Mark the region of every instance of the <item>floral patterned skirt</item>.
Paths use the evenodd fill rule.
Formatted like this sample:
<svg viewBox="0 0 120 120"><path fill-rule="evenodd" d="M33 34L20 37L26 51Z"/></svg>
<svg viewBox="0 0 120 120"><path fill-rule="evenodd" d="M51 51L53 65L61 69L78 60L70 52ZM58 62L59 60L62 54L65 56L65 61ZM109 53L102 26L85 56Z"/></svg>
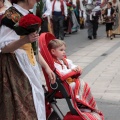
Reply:
<svg viewBox="0 0 120 120"><path fill-rule="evenodd" d="M0 53L0 119L3 120L37 120L37 117L34 105L32 93L32 89L28 79L21 69L16 58L15 54L11 53L4 54Z"/></svg>

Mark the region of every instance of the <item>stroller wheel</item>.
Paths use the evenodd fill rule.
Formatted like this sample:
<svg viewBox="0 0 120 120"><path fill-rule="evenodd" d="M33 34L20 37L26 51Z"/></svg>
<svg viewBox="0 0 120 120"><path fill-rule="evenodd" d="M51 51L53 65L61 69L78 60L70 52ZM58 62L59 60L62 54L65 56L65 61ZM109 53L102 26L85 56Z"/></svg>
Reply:
<svg viewBox="0 0 120 120"><path fill-rule="evenodd" d="M60 118L54 110L50 115L47 120L62 120Z"/></svg>

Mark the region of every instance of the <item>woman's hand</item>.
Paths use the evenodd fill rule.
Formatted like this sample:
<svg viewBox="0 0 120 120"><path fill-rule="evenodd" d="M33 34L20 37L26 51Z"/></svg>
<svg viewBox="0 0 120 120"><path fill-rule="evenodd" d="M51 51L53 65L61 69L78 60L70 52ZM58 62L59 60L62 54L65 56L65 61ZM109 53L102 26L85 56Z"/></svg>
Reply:
<svg viewBox="0 0 120 120"><path fill-rule="evenodd" d="M56 78L54 73L50 68L46 68L48 69L45 69L46 73L47 73L49 78L51 82L51 84L54 84L56 80Z"/></svg>
<svg viewBox="0 0 120 120"><path fill-rule="evenodd" d="M31 43L38 40L39 38L39 34L36 32L32 32L34 33L31 33L24 38L23 41L24 39L26 43Z"/></svg>
<svg viewBox="0 0 120 120"><path fill-rule="evenodd" d="M47 74L52 84L54 84L56 80L56 79L55 75L46 62L40 53L39 51L38 54L38 61L42 67L43 67Z"/></svg>
<svg viewBox="0 0 120 120"><path fill-rule="evenodd" d="M43 13L42 18L48 17L44 14Z"/></svg>
<svg viewBox="0 0 120 120"><path fill-rule="evenodd" d="M12 42L3 48L2 47L2 52L5 53L13 52L17 49L21 47L23 45L27 43L31 43L38 40L39 38L39 34L36 32L32 32L34 33L29 33L31 34L27 35L24 37L18 40Z"/></svg>

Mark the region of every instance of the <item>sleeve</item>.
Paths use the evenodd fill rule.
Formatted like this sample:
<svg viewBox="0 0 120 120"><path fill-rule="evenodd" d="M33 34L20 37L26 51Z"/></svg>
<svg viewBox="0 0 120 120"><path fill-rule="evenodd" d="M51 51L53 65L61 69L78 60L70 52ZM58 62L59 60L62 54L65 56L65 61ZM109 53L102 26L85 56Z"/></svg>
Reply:
<svg viewBox="0 0 120 120"><path fill-rule="evenodd" d="M45 10L44 15L48 16L52 14L52 2L49 0L47 0L46 3L45 7L46 5L46 12Z"/></svg>
<svg viewBox="0 0 120 120"><path fill-rule="evenodd" d="M107 15L107 9L106 7L104 15Z"/></svg>
<svg viewBox="0 0 120 120"><path fill-rule="evenodd" d="M54 63L55 68L63 75L67 74L67 73L71 72L71 69L62 69L61 65L57 63Z"/></svg>
<svg viewBox="0 0 120 120"><path fill-rule="evenodd" d="M115 11L112 7L112 15L113 15Z"/></svg>
<svg viewBox="0 0 120 120"><path fill-rule="evenodd" d="M8 45L8 44L12 42L20 39L20 36L17 35L15 31L3 25L0 27L0 51L2 47L3 48Z"/></svg>
<svg viewBox="0 0 120 120"><path fill-rule="evenodd" d="M6 26L12 29L14 29L14 25L15 23L11 20L6 17L5 17L1 20L1 24Z"/></svg>
<svg viewBox="0 0 120 120"><path fill-rule="evenodd" d="M64 3L64 13L67 18L68 13L67 10L67 6L65 2Z"/></svg>
<svg viewBox="0 0 120 120"><path fill-rule="evenodd" d="M33 14L36 15L36 8L37 4L36 2L33 8Z"/></svg>
<svg viewBox="0 0 120 120"><path fill-rule="evenodd" d="M68 63L70 69L73 69L78 66L74 64L73 64L72 60L66 59Z"/></svg>

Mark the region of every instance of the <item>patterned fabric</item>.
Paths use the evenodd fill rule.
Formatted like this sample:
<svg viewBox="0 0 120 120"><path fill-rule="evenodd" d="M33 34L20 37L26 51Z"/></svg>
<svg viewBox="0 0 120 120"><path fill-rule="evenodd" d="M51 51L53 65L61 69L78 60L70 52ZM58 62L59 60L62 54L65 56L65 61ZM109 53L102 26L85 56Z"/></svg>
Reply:
<svg viewBox="0 0 120 120"><path fill-rule="evenodd" d="M75 109L79 115L79 117L83 119L84 120L104 120L102 113L98 110L95 99L94 98L91 92L89 85L85 82L79 78L73 78L73 79L70 77L66 79L67 83L69 83L69 87L73 104ZM67 64L70 65L70 63L67 58L67 61L66 59L62 60L63 62L63 64L59 61L53 58L55 63L56 63L55 66L56 70L58 70L61 74L62 75L63 75L60 69L59 67L58 69L59 64L61 66L61 70L62 68L64 72L65 71L64 68L65 70L64 66L66 66L67 68ZM64 120L68 120L69 117L68 116L72 114L67 114L64 119ZM74 83L74 85L70 84L73 83ZM70 69L72 69L71 66ZM70 70L68 68L66 69ZM74 116L73 116L74 118L76 117Z"/></svg>
<svg viewBox="0 0 120 120"><path fill-rule="evenodd" d="M10 61L11 55L7 54L2 54L0 58L1 63L0 64L0 70L2 70L0 73L0 76L2 73L2 75L0 79L2 82L4 78L3 73L3 71L7 76L9 72L8 81L10 87L6 90L9 90L12 95L8 95L9 97L10 98L5 97L7 98L2 97L0 104L0 109L2 106L4 112L0 111L0 114L7 114L1 117L0 115L1 120L42 120L46 120L45 103L44 95L44 91L42 87L42 81L39 67L37 62L35 58L35 65L33 65L31 64L26 51L22 49L18 49L14 51L15 57L17 60L13 60L13 62L8 62L9 59ZM6 46L10 43L14 42L20 39L20 36L17 35L13 29L12 31L10 27L6 27L6 25L2 25L0 29L0 49L5 47ZM13 4L13 7L23 15L25 16L25 15L29 14L29 11L16 4ZM17 105L15 101L14 99L17 95L19 99L20 100L17 99L18 102L17 103L21 103ZM8 98L10 103L9 103L6 105L4 105L4 103ZM1 81L0 91L1 89L1 92L7 91L5 90L3 91L1 86L3 86ZM6 22L6 24L13 20L7 19ZM4 59L2 59L4 55L8 58ZM15 84L19 81L19 86ZM16 117L12 117L15 119L9 118L12 116L11 115ZM7 118L8 119L4 119L4 116ZM11 26L15 25L14 24L14 21L12 25ZM17 78L17 80L14 84L14 82ZM7 69L10 67L12 69ZM11 88L16 88L15 90ZM21 118L25 116L25 119L23 118ZM31 99L29 96L30 93ZM6 107L6 106L10 106L11 107ZM5 108L9 108L10 109L5 109ZM24 90L23 88L22 86L24 86ZM20 108L20 112L18 111ZM21 115L17 115L20 114L21 112ZM34 56L33 56L34 58L36 57ZM26 98L29 97L29 99ZM19 107L16 106L20 105L19 106Z"/></svg>
<svg viewBox="0 0 120 120"><path fill-rule="evenodd" d="M33 101L32 90L28 79L25 75L21 69L15 56L13 53L10 53L6 54L0 54L0 119L3 120L37 120L36 112L35 109ZM14 74L15 73L17 74Z"/></svg>
<svg viewBox="0 0 120 120"><path fill-rule="evenodd" d="M108 16L104 18L106 23L113 23L115 21L115 17L110 16L109 18Z"/></svg>
<svg viewBox="0 0 120 120"><path fill-rule="evenodd" d="M120 1L117 1L117 5L118 9L116 13L116 15L115 22L113 28L113 34L117 34L120 35Z"/></svg>
<svg viewBox="0 0 120 120"><path fill-rule="evenodd" d="M22 14L18 12L16 8L12 7L11 7L7 10L6 11L4 15L2 21L1 19L1 24L4 25L5 25L10 28L13 29L14 29L15 22L16 23L17 23L21 17L22 15Z"/></svg>
<svg viewBox="0 0 120 120"><path fill-rule="evenodd" d="M111 23L115 21L115 17L113 17L114 11L114 10L111 6L110 12L110 16L107 16L108 12L108 7L105 11L105 15L106 15L104 18L106 23Z"/></svg>
<svg viewBox="0 0 120 120"><path fill-rule="evenodd" d="M77 79L76 80L76 85L74 91L74 96L72 96L73 103L75 107L76 110L80 116L80 119L82 116L83 120L104 120L103 114L99 111L97 107L96 102L91 92L90 88L87 83L81 80ZM76 98L73 99L73 97L74 97Z"/></svg>

